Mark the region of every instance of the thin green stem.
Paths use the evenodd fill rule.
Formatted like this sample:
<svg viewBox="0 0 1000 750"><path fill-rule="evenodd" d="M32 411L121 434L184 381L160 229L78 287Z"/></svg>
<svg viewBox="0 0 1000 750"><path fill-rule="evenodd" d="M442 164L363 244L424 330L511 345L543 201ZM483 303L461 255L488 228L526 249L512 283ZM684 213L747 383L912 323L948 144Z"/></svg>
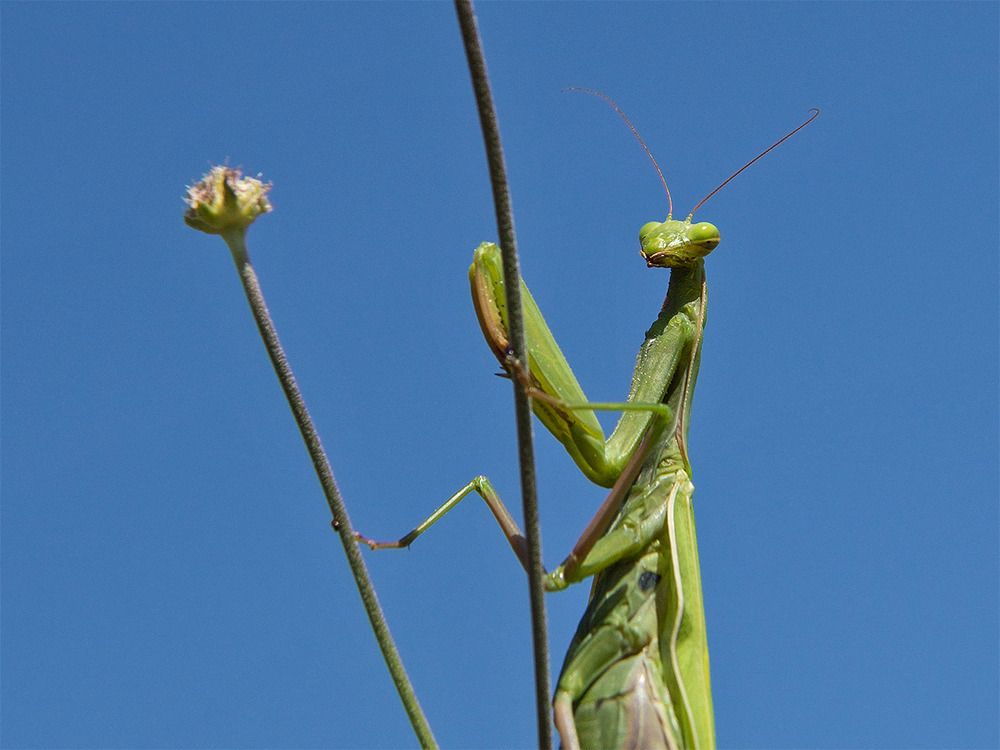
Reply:
<svg viewBox="0 0 1000 750"><path fill-rule="evenodd" d="M493 192L507 299L509 336L515 361L525 367L528 359L519 281L520 277L510 198L497 118L491 92L485 60L471 0L454 0L463 38L485 144ZM553 742L550 702L551 689L543 581L544 577L534 464L530 397L521 379L512 377L518 440L524 522L529 562L528 577L533 639L539 747L545 750L552 748Z"/></svg>
<svg viewBox="0 0 1000 750"><path fill-rule="evenodd" d="M246 249L244 230L222 235L230 249L258 328L270 358L306 445L333 517L333 527L338 533L380 649L420 744L424 748L436 748L437 744L417 699L392 638L354 534L342 497L336 483L328 460L279 340Z"/></svg>

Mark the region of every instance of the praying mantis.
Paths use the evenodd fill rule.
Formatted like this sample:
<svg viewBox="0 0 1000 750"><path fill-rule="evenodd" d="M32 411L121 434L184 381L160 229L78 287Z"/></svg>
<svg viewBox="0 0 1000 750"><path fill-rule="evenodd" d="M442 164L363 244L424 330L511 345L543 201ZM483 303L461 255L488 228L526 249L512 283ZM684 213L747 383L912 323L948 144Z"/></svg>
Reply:
<svg viewBox="0 0 1000 750"><path fill-rule="evenodd" d="M720 231L709 222L692 223L693 214L701 205L744 169L816 118L818 109L808 120L745 165L696 206L684 221L672 219L672 202L665 222L649 222L639 230L640 252L649 267L672 269L666 298L639 351L626 403L589 403L522 279L521 284L528 349L527 365L513 361L508 340L506 303L499 248L490 242L477 247L469 273L474 305L484 337L508 376L526 380L536 417L560 442L586 477L611 491L566 559L545 577L545 590L557 591L593 575L591 598L564 661L553 701L554 721L566 748L714 748L715 740L706 628L693 510L693 490L687 440L706 317L707 293L704 259L720 243ZM487 479L481 475L467 484L410 533L395 542L377 542L357 534L356 539L374 549L406 547L473 491L485 500L523 566L528 569L525 538ZM612 434L606 439L595 412L603 409L623 412ZM609 102L648 149L620 109L604 95L591 91Z"/></svg>

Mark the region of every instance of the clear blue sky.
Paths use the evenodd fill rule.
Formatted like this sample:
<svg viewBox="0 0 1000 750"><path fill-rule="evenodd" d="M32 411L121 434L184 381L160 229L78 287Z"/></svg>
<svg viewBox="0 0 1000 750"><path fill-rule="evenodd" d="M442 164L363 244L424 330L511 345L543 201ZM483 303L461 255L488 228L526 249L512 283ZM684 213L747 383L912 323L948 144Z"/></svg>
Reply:
<svg viewBox="0 0 1000 750"><path fill-rule="evenodd" d="M4 748L384 748L415 744L373 641L313 472L254 328L225 245L182 224L184 186L223 160L272 181L275 210L250 230L250 251L358 529L376 538L398 536L472 476L483 472L518 507L510 394L475 324L465 276L474 246L496 236L483 150L454 12L449 3L4 3L2 9L2 710ZM724 241L707 261L711 305L690 440L720 745L741 748L983 748L998 744L998 6L994 3L489 3L478 8L509 166L523 272L590 398L623 399L641 336L661 305L668 273L647 269L636 252L638 227L666 215L659 180L628 131L601 100L560 90L585 85L614 97L659 159L681 217L724 178L819 107L820 118L717 194L697 215L718 225ZM392 629L440 743L447 747L528 747L535 741L525 578L481 502L469 502L407 552L367 554ZM546 564L559 563L603 498L541 429L537 430ZM548 597L554 674L586 603L587 585Z"/></svg>

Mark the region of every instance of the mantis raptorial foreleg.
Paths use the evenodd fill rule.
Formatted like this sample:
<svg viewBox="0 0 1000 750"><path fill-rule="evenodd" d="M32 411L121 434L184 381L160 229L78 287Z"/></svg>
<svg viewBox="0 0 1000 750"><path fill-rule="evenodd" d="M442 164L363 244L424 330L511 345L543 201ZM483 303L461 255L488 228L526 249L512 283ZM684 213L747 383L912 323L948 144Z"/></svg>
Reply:
<svg viewBox="0 0 1000 750"><path fill-rule="evenodd" d="M640 444L653 419L651 409L637 405L659 404L674 372L681 366L676 330L661 330L648 339L640 352L627 402L637 408L613 404L605 405L606 410L625 410L612 434L607 440L594 412L596 405L571 410L561 409L541 397L533 400L533 410L541 422L562 444L584 474L599 486L611 487ZM529 358L528 369L536 390L563 403L585 405L588 401L526 286L522 280L522 293ZM509 346L506 334L506 303L498 248L491 243L483 243L477 249L469 272L474 305L485 337L501 364L506 366ZM693 257L707 255L718 243L718 230L712 225L667 220L662 226L669 225L675 236L675 244Z"/></svg>

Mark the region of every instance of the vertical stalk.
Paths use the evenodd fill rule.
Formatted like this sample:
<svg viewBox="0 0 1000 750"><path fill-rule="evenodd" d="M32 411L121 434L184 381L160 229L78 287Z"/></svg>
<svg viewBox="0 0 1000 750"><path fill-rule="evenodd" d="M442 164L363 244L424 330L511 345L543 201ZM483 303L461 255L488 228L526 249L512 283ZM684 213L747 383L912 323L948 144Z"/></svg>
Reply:
<svg viewBox="0 0 1000 750"><path fill-rule="evenodd" d="M333 517L333 525L339 535L364 606L383 656L419 742L423 748L436 748L437 744L417 699L391 635L357 542L346 509L318 434L308 412L271 319L258 279L250 262L245 243L245 232L241 231L225 233L223 237L230 249L258 328L270 358L308 450Z"/></svg>
<svg viewBox="0 0 1000 750"><path fill-rule="evenodd" d="M519 365L526 368L528 359L521 300L520 277L509 192L497 118L491 93L485 60L471 0L454 0L462 34L482 129L489 167L503 266L508 309L508 325L513 356ZM551 750L553 742L550 703L551 691L544 592L542 586L544 571L542 561L534 462L530 399L522 378L512 377L518 442L524 522L529 562L528 578L534 652L534 664L539 748Z"/></svg>

